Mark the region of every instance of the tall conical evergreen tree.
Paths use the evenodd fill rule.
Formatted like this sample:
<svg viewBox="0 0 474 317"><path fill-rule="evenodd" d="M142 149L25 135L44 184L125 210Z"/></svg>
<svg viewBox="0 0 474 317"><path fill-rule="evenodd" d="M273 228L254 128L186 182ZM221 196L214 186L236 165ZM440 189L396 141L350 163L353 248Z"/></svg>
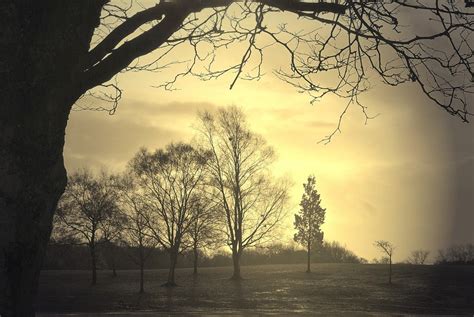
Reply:
<svg viewBox="0 0 474 317"><path fill-rule="evenodd" d="M307 183L303 184L304 188L304 192L300 204L300 211L295 216L294 226L297 231L294 236L294 241L295 241L307 247L307 272L311 272L310 261L311 263L311 249L314 244L322 244L324 234L321 229L321 225L324 224L325 216L325 209L320 206L321 200L320 196L316 189L316 183L315 176L312 175L308 177Z"/></svg>

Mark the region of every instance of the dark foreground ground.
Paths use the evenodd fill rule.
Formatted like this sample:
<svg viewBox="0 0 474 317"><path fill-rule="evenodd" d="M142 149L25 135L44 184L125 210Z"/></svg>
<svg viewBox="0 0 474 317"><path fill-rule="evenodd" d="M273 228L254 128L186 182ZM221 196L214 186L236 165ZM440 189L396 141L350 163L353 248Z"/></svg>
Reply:
<svg viewBox="0 0 474 317"><path fill-rule="evenodd" d="M418 266L394 265L393 285L387 284L387 266L380 265L324 264L314 264L312 273L308 274L304 272L304 266L294 265L254 266L242 268L245 279L239 283L229 280L232 268L202 268L197 279L193 277L190 269L177 269L177 287L170 289L159 286L165 281L167 271L163 270L146 271L145 294L138 294L138 271L119 271L117 278L112 278L109 271L99 272L98 285L92 287L89 283L90 274L86 271L44 271L41 276L38 303L38 311L44 313L68 313L85 312L147 312L209 314L238 313L242 314L275 313L288 315L292 313L342 314L347 315L372 313L457 314L474 314L474 266Z"/></svg>

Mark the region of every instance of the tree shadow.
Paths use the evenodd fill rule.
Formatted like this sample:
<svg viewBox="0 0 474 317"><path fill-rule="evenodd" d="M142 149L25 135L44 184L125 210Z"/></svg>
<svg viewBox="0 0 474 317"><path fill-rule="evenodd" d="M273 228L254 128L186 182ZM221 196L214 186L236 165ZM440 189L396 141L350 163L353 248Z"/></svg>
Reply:
<svg viewBox="0 0 474 317"><path fill-rule="evenodd" d="M230 284L230 288L232 291L233 296L231 301L234 308L240 309L241 308L248 308L249 304L245 295L243 284L246 281L241 277L239 278L233 278L229 279Z"/></svg>
<svg viewBox="0 0 474 317"><path fill-rule="evenodd" d="M175 291L175 287L167 286L164 294L165 299L164 303L166 308L168 311L172 311L175 307L176 296Z"/></svg>

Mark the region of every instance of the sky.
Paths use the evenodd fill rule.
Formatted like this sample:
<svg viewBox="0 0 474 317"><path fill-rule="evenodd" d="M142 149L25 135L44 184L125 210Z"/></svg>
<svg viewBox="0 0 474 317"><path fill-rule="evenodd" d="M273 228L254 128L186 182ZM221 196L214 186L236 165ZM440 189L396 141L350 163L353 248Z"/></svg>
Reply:
<svg viewBox="0 0 474 317"><path fill-rule="evenodd" d="M369 112L378 116L366 123L358 108L352 108L342 122L341 133L337 133L329 144L317 143L334 130L345 101L329 95L311 106L308 95L301 94L272 74L272 70L286 62L277 51L265 58L264 75L259 81L238 81L233 90L228 90L233 76L225 76L217 80L201 81L192 77L181 79L177 85L178 90L172 92L153 87L167 79L173 74L172 69L159 72L131 72L119 75L118 82L124 93L117 111L112 117L105 112L89 111L73 111L70 116L66 134L65 161L68 173L83 167L120 172L141 146L152 150L177 141L190 141L195 133L196 115L199 110L212 110L230 105L237 105L246 112L251 129L262 135L276 151L278 159L272 168L275 175L292 179L291 199L283 225L282 243L291 241L294 231L292 224L303 190L302 185L310 174L316 175L316 185L326 211L326 221L322 228L328 241L336 240L358 255L370 260L381 255L373 245L374 240L389 240L396 246L394 261L404 261L413 249L431 249L431 261L436 256L437 250L455 243L474 242L472 226L474 222L474 124L465 124L434 105L412 83L396 87L386 87L374 76L371 90L361 97ZM239 52L229 51L224 58L234 59Z"/></svg>

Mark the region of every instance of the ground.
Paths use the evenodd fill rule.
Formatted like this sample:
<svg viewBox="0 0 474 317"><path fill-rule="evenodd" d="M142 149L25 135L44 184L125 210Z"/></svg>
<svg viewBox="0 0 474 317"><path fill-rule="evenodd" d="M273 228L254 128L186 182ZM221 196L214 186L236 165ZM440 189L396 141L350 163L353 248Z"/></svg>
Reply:
<svg viewBox="0 0 474 317"><path fill-rule="evenodd" d="M236 282L229 279L233 270L229 267L217 268L201 268L197 278L193 277L191 269L177 269L177 288L160 287L167 277L167 270L150 270L145 272L145 294L138 294L138 271L120 271L115 279L108 270L99 272L97 286L90 286L90 273L86 271L43 271L41 275L37 308L41 315L101 312L114 313L137 312L143 315L149 315L153 312L206 314L216 314L238 313L242 314L269 313L289 314L294 313L347 314L377 314L382 313L423 314L474 314L474 266L427 266L393 265L393 285L388 285L388 265L314 264L311 273L305 273L304 265L267 265L242 267L243 281Z"/></svg>

